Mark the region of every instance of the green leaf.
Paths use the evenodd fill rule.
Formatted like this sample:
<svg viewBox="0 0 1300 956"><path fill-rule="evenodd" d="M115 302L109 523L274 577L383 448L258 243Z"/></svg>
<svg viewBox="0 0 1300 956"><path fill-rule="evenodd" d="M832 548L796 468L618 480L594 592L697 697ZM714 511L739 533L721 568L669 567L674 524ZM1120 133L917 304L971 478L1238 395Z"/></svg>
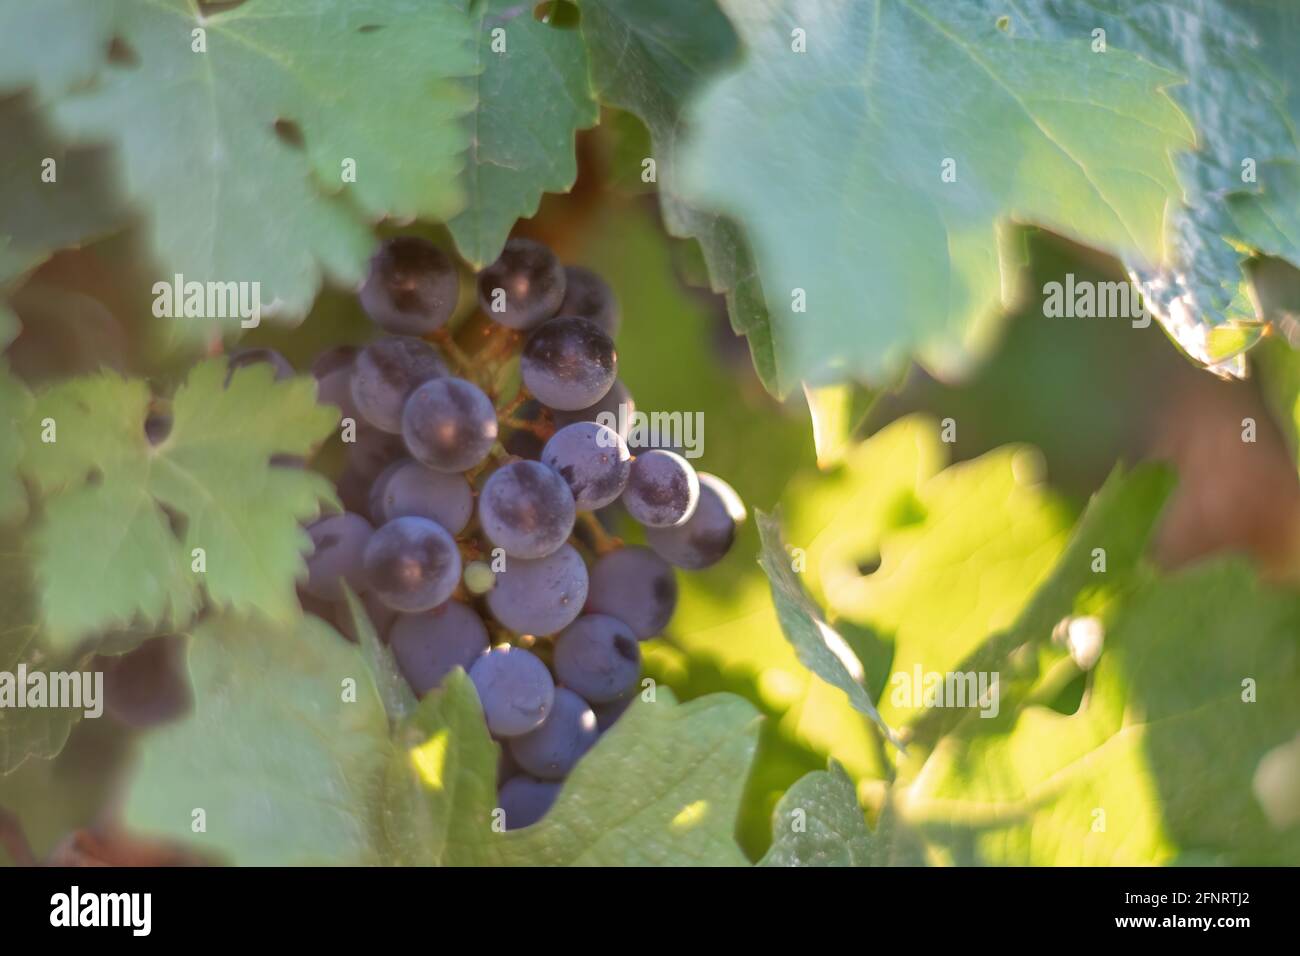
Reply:
<svg viewBox="0 0 1300 956"><path fill-rule="evenodd" d="M871 858L872 844L852 782L841 766L832 760L829 771L816 771L801 778L782 798L773 814L773 841L770 849L760 862L759 866L867 866Z"/></svg>
<svg viewBox="0 0 1300 956"><path fill-rule="evenodd" d="M382 216L447 218L463 204L457 179L468 138L459 120L472 105L471 95L454 81L473 72L472 38L464 8L451 0L255 0L207 14L189 0L65 4L56 30L42 4L3 0L0 16L19 35L49 35L51 46L21 60L27 71L6 70L11 84L22 79L61 94L52 111L57 123L75 142L113 144L126 191L144 212L162 280L180 272L190 281L260 282L262 303L290 316L305 314L325 272L348 284L359 280L371 245L368 223ZM98 53L97 82L69 85L70 78L83 75L87 50ZM205 31L206 52L195 52L195 30ZM356 161L355 183L343 177L348 160ZM116 40L121 55L108 59L110 40Z"/></svg>
<svg viewBox="0 0 1300 956"><path fill-rule="evenodd" d="M989 345L992 318L1003 303L1003 225L1011 218L1043 224L1088 244L1161 262L1165 209L1181 196L1170 153L1193 144L1191 127L1164 90L1179 77L1119 50L1096 56L1085 39L1045 42L998 30L1001 5L922 2L868 5L839 0L814 4L792 0L759 5L723 0L748 49L744 64L709 87L687 117L692 139L683 149L680 186L695 203L737 218L753 244L774 324L773 341L794 374L817 385L858 376L878 381L914 353L939 372L959 372ZM806 31L807 53L792 50L796 30ZM798 289L806 294L806 312L792 311Z"/></svg>
<svg viewBox="0 0 1300 956"><path fill-rule="evenodd" d="M25 550L26 540L13 528L0 530L0 672L16 675L20 666L25 665L30 670L48 671L66 666L61 658L52 658L40 642L40 634L36 619L36 602L30 557ZM62 749L72 727L83 716L83 710L46 707L0 709L0 776L12 772L30 757L45 758L54 756ZM72 665L79 669L80 661Z"/></svg>
<svg viewBox="0 0 1300 956"><path fill-rule="evenodd" d="M971 720L945 739L895 793L899 818L927 842L932 859L960 863L1036 865L1113 865L1185 862L1296 864L1300 859L1300 830L1272 828L1254 791L1259 762L1275 747L1292 739L1300 719L1300 660L1294 639L1300 622L1300 602L1294 593L1262 587L1240 564L1216 563L1150 582L1105 616L1105 647L1077 711L1066 714L1042 705L1028 706L1002 720ZM1247 696L1248 679L1257 696Z"/></svg>
<svg viewBox="0 0 1300 956"><path fill-rule="evenodd" d="M697 239L708 265L713 292L725 293L734 331L748 337L756 371L769 391L784 396L797 384L773 344L766 304L749 244L736 223L701 209L683 196L676 164L686 105L707 77L732 61L739 51L735 31L712 0L605 0L581 4L583 38L587 44L592 76L600 101L638 115L650 131L665 226L673 236Z"/></svg>
<svg viewBox="0 0 1300 956"><path fill-rule="evenodd" d="M521 865L744 864L734 837L735 817L758 730L753 708L738 698L719 695L678 706L663 689L658 704L637 703L582 761L566 783L558 803L543 821L525 830L503 831L495 824L497 750L487 732L472 683L458 670L392 731L361 651L316 618L304 617L288 632L228 615L202 624L189 645L195 705L190 717L149 734L126 803L125 820L133 829L179 841L214 858L242 865L371 864ZM193 810L205 810L207 831L192 830Z"/></svg>
<svg viewBox="0 0 1300 956"><path fill-rule="evenodd" d="M352 590L345 583L344 591L347 607L361 650L390 721L396 722L406 719L416 708L418 702L409 685L401 673L390 649L376 634L368 612Z"/></svg>
<svg viewBox="0 0 1300 956"><path fill-rule="evenodd" d="M303 617L291 628L272 631L249 620L225 615L203 623L189 642L189 672L194 694L194 712L181 721L153 731L146 737L124 806L124 822L138 832L170 838L215 859L246 865L379 864L379 819L374 810L378 787L391 754L388 721L359 651L316 617ZM204 810L205 830L195 831L195 810Z"/></svg>
<svg viewBox="0 0 1300 956"><path fill-rule="evenodd" d="M305 376L275 383L270 365L250 365L235 372L226 387L227 363L215 358L195 367L174 398L172 431L162 443L152 447L143 430L150 399L146 385L107 374L59 383L36 397L23 430L27 439L24 469L46 496L43 519L35 532L36 569L43 622L55 647L67 647L93 632L132 624L184 626L199 606L201 591L218 607L259 612L283 622L298 614L294 585L310 542L300 523L317 516L320 502L336 501L326 479L303 468L270 464L274 455L303 456L330 433L338 410L316 404L314 382ZM49 419L57 441L40 441ZM206 570L194 571L198 548L203 549ZM180 531L173 530L168 511L182 518Z"/></svg>
<svg viewBox="0 0 1300 956"><path fill-rule="evenodd" d="M818 467L827 469L843 460L851 445L855 431L870 411L878 394L849 384L841 384L819 387L803 386L812 422Z"/></svg>
<svg viewBox="0 0 1300 956"><path fill-rule="evenodd" d="M755 515L764 547L759 562L771 582L772 596L784 633L795 649L801 663L824 680L843 691L855 708L873 720L887 738L897 746L902 746L880 714L862 684L864 677L862 665L846 642L826 621L820 609L809 599L793 569L793 562L781 537L779 518L759 511Z"/></svg>
<svg viewBox="0 0 1300 956"><path fill-rule="evenodd" d="M543 192L567 192L577 178L574 133L595 124L599 115L589 87L586 52L578 31L542 24L532 16L530 6L510 0L482 0L477 4L478 60L481 70L475 80L479 101L470 116L472 134L465 174L468 208L447 223L461 255L477 267L496 260L516 220L536 213Z"/></svg>
<svg viewBox="0 0 1300 956"><path fill-rule="evenodd" d="M490 858L511 865L652 866L657 865L741 866L747 862L734 839L735 820L757 737L758 716L748 703L731 695L711 695L679 706L660 688L658 703L636 702L575 768L552 811L535 826L505 833Z"/></svg>

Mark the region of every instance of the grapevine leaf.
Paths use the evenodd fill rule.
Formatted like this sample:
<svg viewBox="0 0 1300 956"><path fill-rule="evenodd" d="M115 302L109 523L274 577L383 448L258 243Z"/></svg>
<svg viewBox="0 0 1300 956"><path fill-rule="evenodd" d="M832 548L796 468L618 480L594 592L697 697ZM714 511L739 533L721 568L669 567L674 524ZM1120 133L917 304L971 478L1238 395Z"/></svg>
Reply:
<svg viewBox="0 0 1300 956"><path fill-rule="evenodd" d="M478 102L470 117L472 135L465 173L468 208L447 223L461 255L477 267L496 260L516 220L536 213L543 192L567 191L578 175L573 140L576 131L594 125L599 115L589 87L586 52L578 32L542 24L533 17L529 6L512 0L485 0L478 4L477 20L479 73L476 78Z"/></svg>
<svg viewBox="0 0 1300 956"><path fill-rule="evenodd" d="M659 865L744 865L746 861L734 839L735 822L758 731L757 714L747 702L731 695L711 695L677 706L661 688L658 703L636 702L574 769L553 809L535 826L503 834L488 858L509 865L644 866Z"/></svg>
<svg viewBox="0 0 1300 956"><path fill-rule="evenodd" d="M355 633L374 682L390 720L395 722L407 718L416 708L416 699L409 685L401 673L390 649L378 636L364 606L351 589L344 585L347 610Z"/></svg>
<svg viewBox="0 0 1300 956"><path fill-rule="evenodd" d="M872 843L852 782L841 766L832 761L829 770L810 772L793 785L782 798L773 814L773 841L770 849L760 862L760 866L866 866L871 857Z"/></svg>
<svg viewBox="0 0 1300 956"><path fill-rule="evenodd" d="M52 661L40 643L30 557L24 550L25 540L14 528L0 532L0 673L17 676L20 666L26 665L29 670L49 671ZM29 757L45 758L54 756L61 750L74 723L82 717L84 711L64 708L8 706L0 709L0 775L7 774L19 767Z"/></svg>
<svg viewBox="0 0 1300 956"><path fill-rule="evenodd" d="M203 623L189 642L189 672L194 694L194 711L182 721L152 731L142 744L140 762L125 799L124 820L132 829L178 841L214 859L245 865L375 864L382 862L378 847L379 820L373 807L390 753L389 724L360 652L316 617L305 616L288 630L271 631L251 620L222 616ZM196 829L196 811L203 810L205 829Z"/></svg>
<svg viewBox="0 0 1300 956"><path fill-rule="evenodd" d="M707 77L729 63L739 53L735 31L711 0L603 0L581 4L581 27L590 60L592 78L601 101L637 115L650 130L657 181L665 225L673 236L697 239L706 260L714 292L725 293L734 331L747 337L756 369L765 386L775 394L786 395L795 384L774 347L762 289L748 242L736 224L685 200L678 181L677 158L686 105Z"/></svg>
<svg viewBox="0 0 1300 956"><path fill-rule="evenodd" d="M300 317L310 305L325 271L348 283L359 281L370 245L367 221L383 216L444 218L458 211L462 201L457 180L467 139L460 120L473 100L456 81L473 71L472 40L464 8L451 0L253 0L212 13L187 0L86 2L51 29L45 5L3 0L0 16L19 35L44 30L52 45L5 71L10 84L24 78L44 91L62 85L52 109L56 124L75 142L115 145L125 190L146 214L153 251L167 278L178 272L191 281L259 282L263 306ZM100 54L97 82L67 86L76 62L90 48Z"/></svg>
<svg viewBox="0 0 1300 956"><path fill-rule="evenodd" d="M35 532L36 570L43 621L54 647L67 647L90 633L138 621L181 628L199 606L201 589L216 606L259 612L283 622L296 614L295 579L302 573L309 540L299 524L316 516L321 501L334 502L334 493L322 476L302 468L270 464L273 455L303 456L328 435L338 411L316 403L314 382L304 377L274 383L269 365L247 366L228 377L226 361L214 358L195 367L174 398L172 432L157 446L151 445L143 429L151 396L143 383L106 374L63 382L36 396L26 422L25 469L46 497L43 519ZM180 517L181 531L173 531L168 512Z"/></svg>
<svg viewBox="0 0 1300 956"><path fill-rule="evenodd" d="M707 88L688 116L691 137L682 154L681 186L696 203L738 218L753 244L773 320L774 345L796 375L818 385L855 376L877 381L915 352L940 372L959 372L989 343L992 317L1003 299L1001 224L1011 217L1044 225L1087 243L1161 262L1165 209L1181 196L1170 153L1192 145L1192 128L1163 89L1179 78L1126 52L1092 53L1085 37L1070 41L1022 38L997 27L1004 8L996 4L806 2L793 0L758 5L722 0L748 49L743 64Z"/></svg>
<svg viewBox="0 0 1300 956"><path fill-rule="evenodd" d="M772 596L782 628L802 663L821 678L844 692L855 708L873 720L887 738L897 746L902 746L878 711L869 694L862 685L864 674L861 663L844 639L827 623L823 614L810 599L792 569L792 562L782 539L779 518L759 511L756 516L763 547L760 563L771 582Z"/></svg>
<svg viewBox="0 0 1300 956"><path fill-rule="evenodd" d="M1077 710L1064 714L1039 703L995 721L970 720L944 739L894 794L899 817L928 842L931 854L956 863L1039 865L1123 865L1177 862L1294 864L1300 860L1300 831L1272 827L1257 792L1259 763L1270 750L1291 740L1300 721L1300 660L1294 639L1300 620L1300 602L1293 593L1264 587L1241 564L1215 563L1149 582L1105 614L1104 649Z"/></svg>

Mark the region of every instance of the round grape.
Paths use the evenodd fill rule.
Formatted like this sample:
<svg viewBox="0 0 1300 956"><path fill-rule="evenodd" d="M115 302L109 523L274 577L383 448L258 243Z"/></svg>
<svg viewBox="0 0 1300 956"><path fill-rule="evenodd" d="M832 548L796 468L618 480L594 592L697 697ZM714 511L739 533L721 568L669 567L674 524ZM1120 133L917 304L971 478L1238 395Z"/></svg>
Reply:
<svg viewBox="0 0 1300 956"><path fill-rule="evenodd" d="M543 448L540 460L559 474L567 484L579 510L595 510L611 503L622 493L627 482L631 465L630 456L625 444L615 431L593 422L578 422L561 429L553 435Z"/></svg>
<svg viewBox="0 0 1300 956"><path fill-rule="evenodd" d="M517 238L508 241L498 259L478 274L478 295L482 310L497 323L516 330L530 329L555 315L564 297L565 287L565 272L559 261L547 247L532 240Z"/></svg>
<svg viewBox="0 0 1300 956"><path fill-rule="evenodd" d="M357 348L353 346L339 346L320 353L313 363L311 371L317 383L318 403L339 407L342 417L357 420L358 414L351 393L351 379Z"/></svg>
<svg viewBox="0 0 1300 956"><path fill-rule="evenodd" d="M672 527L680 524L689 518L697 506L699 495L699 481L694 468L683 458L675 453L660 449L653 449L640 454L633 460L622 500L630 515L648 528Z"/></svg>
<svg viewBox="0 0 1300 956"><path fill-rule="evenodd" d="M564 543L572 532L576 514L574 498L563 478L553 470L538 462L517 460L497 469L483 486L478 506L480 524L488 538L513 558L536 559L552 553Z"/></svg>
<svg viewBox="0 0 1300 956"><path fill-rule="evenodd" d="M601 614L589 614L580 617L560 634L555 643L553 665L558 680L593 704L608 703L624 695L634 687L640 674L641 653L638 641L628 626L616 618Z"/></svg>
<svg viewBox="0 0 1300 956"><path fill-rule="evenodd" d="M519 829L536 823L548 812L560 793L561 785L555 782L538 780L524 775L511 777L501 788L498 797L500 807L504 812L505 826L507 830Z"/></svg>
<svg viewBox="0 0 1300 956"><path fill-rule="evenodd" d="M423 517L437 522L453 535L459 534L469 522L473 512L473 494L468 482L462 476L435 471L410 458L395 462L382 472L371 487L368 506L373 521L381 523L400 517L412 516Z"/></svg>
<svg viewBox="0 0 1300 956"><path fill-rule="evenodd" d="M451 600L431 610L420 614L400 615L389 630L388 640L400 669L417 696L421 696L441 684L444 678L456 667L469 671L474 662L489 649L489 638L487 628L477 614L464 604Z"/></svg>
<svg viewBox="0 0 1300 956"><path fill-rule="evenodd" d="M471 561L464 568L463 581L467 590L475 596L480 596L492 590L495 584L495 574L488 563L481 561Z"/></svg>
<svg viewBox="0 0 1300 956"><path fill-rule="evenodd" d="M641 641L659 634L671 618L677 602L677 585L672 567L649 549L632 545L604 555L592 566L587 607L588 612L612 616L625 623Z"/></svg>
<svg viewBox="0 0 1300 956"><path fill-rule="evenodd" d="M530 335L521 354L520 373L524 384L537 399L551 408L570 411L585 408L597 402L609 392L617 375L617 354L611 339L604 331L588 320L570 316L562 316L545 323Z"/></svg>
<svg viewBox="0 0 1300 956"><path fill-rule="evenodd" d="M356 407L365 420L378 429L395 434L400 433L402 410L409 395L424 382L447 374L447 369L437 349L420 339L402 336L389 336L377 340L364 347L356 357L351 384L352 397Z"/></svg>
<svg viewBox="0 0 1300 956"><path fill-rule="evenodd" d="M594 713L595 713L599 732L603 734L618 721L631 705L636 698L636 692L631 692L611 702L591 705Z"/></svg>
<svg viewBox="0 0 1300 956"><path fill-rule="evenodd" d="M616 336L621 320L617 302L608 284L592 270L579 266L570 266L565 268L566 281L564 298L558 310L559 314L576 316L590 320L599 326L612 338Z"/></svg>
<svg viewBox="0 0 1300 956"><path fill-rule="evenodd" d="M360 303L371 320L390 333L409 335L424 335L444 325L454 312L459 294L459 279L451 258L428 241L415 236L401 236L386 241L371 259L369 273L359 293Z"/></svg>
<svg viewBox="0 0 1300 956"><path fill-rule="evenodd" d="M468 471L486 458L497 438L498 424L493 404L486 394L474 384L460 378L444 377L426 382L411 393L403 409L401 431L407 447L415 459L439 471L453 473Z"/></svg>
<svg viewBox="0 0 1300 956"><path fill-rule="evenodd" d="M489 731L498 738L517 737L541 726L551 712L555 695L554 682L542 660L523 648L499 645L478 658L470 668L469 674L480 699Z"/></svg>
<svg viewBox="0 0 1300 956"><path fill-rule="evenodd" d="M400 436L370 427L363 422L358 422L353 441L345 443L349 468L366 479L374 479L393 463L409 457L406 447Z"/></svg>
<svg viewBox="0 0 1300 956"><path fill-rule="evenodd" d="M715 564L727 554L735 539L737 528L746 518L746 509L738 494L723 480L706 472L698 475L700 487L699 503L691 517L676 527L646 529L646 541L656 553L675 566L689 570L700 570Z"/></svg>
<svg viewBox="0 0 1300 956"><path fill-rule="evenodd" d="M302 589L309 594L326 601L342 600L344 582L356 592L364 590L366 583L363 567L363 553L374 530L369 522L359 515L351 513L326 516L306 528L313 542L313 550L307 559L308 578Z"/></svg>
<svg viewBox="0 0 1300 956"><path fill-rule="evenodd" d="M391 608L408 613L429 610L447 600L455 590L461 574L461 558L454 539L440 524L423 517L402 517L389 521L374 532L366 546L363 558L367 578L377 597Z"/></svg>
<svg viewBox="0 0 1300 956"><path fill-rule="evenodd" d="M597 719L585 700L566 688L556 688L551 712L541 726L525 734L512 738L509 743L511 754L521 768L539 778L556 780L565 777L581 757L595 742L598 736Z"/></svg>
<svg viewBox="0 0 1300 956"><path fill-rule="evenodd" d="M486 600L492 614L504 627L521 634L548 635L561 631L579 615L588 596L588 572L582 558L572 546L564 544L554 553L538 560L509 559L504 570L496 574L495 583Z"/></svg>

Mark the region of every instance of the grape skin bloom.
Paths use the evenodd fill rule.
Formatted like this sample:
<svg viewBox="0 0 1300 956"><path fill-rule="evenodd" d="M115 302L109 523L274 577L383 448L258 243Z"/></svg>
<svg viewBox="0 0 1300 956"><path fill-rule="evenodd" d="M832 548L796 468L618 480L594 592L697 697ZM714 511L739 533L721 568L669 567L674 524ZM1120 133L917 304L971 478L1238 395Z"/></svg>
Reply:
<svg viewBox="0 0 1300 956"><path fill-rule="evenodd" d="M576 422L557 431L544 446L541 456L542 462L557 472L569 486L579 510L596 510L615 501L626 487L631 466L630 454L621 437L613 430L593 422Z"/></svg>
<svg viewBox="0 0 1300 956"><path fill-rule="evenodd" d="M545 721L536 729L511 739L508 746L516 763L525 771L541 779L562 779L595 742L598 736L597 719L585 700L571 690L562 687L555 689L552 708Z"/></svg>
<svg viewBox="0 0 1300 956"><path fill-rule="evenodd" d="M421 614L400 615L389 629L388 641L400 670L418 697L441 684L447 675L457 666L468 671L476 660L489 650L489 634L481 619L470 607L453 600Z"/></svg>
<svg viewBox="0 0 1300 956"><path fill-rule="evenodd" d="M399 236L384 242L372 258L368 274L359 293L361 307L373 321L387 332L404 335L425 335L444 325L455 311L459 295L459 281L453 261L432 243L415 236Z"/></svg>
<svg viewBox="0 0 1300 956"><path fill-rule="evenodd" d="M563 411L583 409L597 402L609 392L617 375L617 353L609 336L591 321L572 316L561 316L547 322L531 334L521 354L520 373L524 384L537 399L549 407Z"/></svg>
<svg viewBox="0 0 1300 956"><path fill-rule="evenodd" d="M576 619L588 598L589 582L586 564L572 545L565 544L550 556L536 560L508 559L504 571L497 573L495 583L486 600L493 617L505 627L520 634L547 635L561 631Z"/></svg>
<svg viewBox="0 0 1300 956"><path fill-rule="evenodd" d="M558 679L593 705L613 702L635 687L641 668L641 654L638 641L628 626L610 615L589 614L580 617L560 634L555 643L553 655L553 666Z"/></svg>
<svg viewBox="0 0 1300 956"><path fill-rule="evenodd" d="M352 398L355 406L365 420L377 429L394 434L400 434L403 407L411 392L428 380L449 374L447 368L436 349L421 339L403 336L387 336L365 346L355 358L351 384Z"/></svg>
<svg viewBox="0 0 1300 956"><path fill-rule="evenodd" d="M380 527L371 537L366 546L363 559L368 581L376 596L384 603L395 610L409 613L430 610L450 598L459 581L461 573L461 557L454 538L440 525L426 518L398 517Z"/></svg>
<svg viewBox="0 0 1300 956"><path fill-rule="evenodd" d="M460 378L440 377L424 383L414 390L406 401L402 414L401 432L407 448L415 459L436 470L449 473L464 472L476 466L486 458L497 439L498 424L493 403L484 392L472 383Z"/></svg>
<svg viewBox="0 0 1300 956"><path fill-rule="evenodd" d="M311 596L327 601L342 601L344 582L356 592L364 591L367 583L363 563L363 553L374 529L361 515L346 512L342 514L328 516L313 523L307 529L315 547L307 559L308 577L302 588Z"/></svg>
<svg viewBox="0 0 1300 956"><path fill-rule="evenodd" d="M509 328L522 331L530 329L555 315L565 295L565 272L558 259L546 246L532 240L516 238L508 241L498 259L479 273L477 284L480 307L495 322ZM504 310L497 310L498 302Z"/></svg>
<svg viewBox="0 0 1300 956"><path fill-rule="evenodd" d="M553 470L537 461L514 461L497 469L483 486L478 507L479 520L486 536L512 558L537 559L556 551L572 533L576 515L574 498L563 478Z"/></svg>
<svg viewBox="0 0 1300 956"><path fill-rule="evenodd" d="M372 519L381 523L405 516L423 517L437 522L454 536L464 530L472 516L474 504L472 490L463 476L435 471L412 459L403 459L390 465L375 481L370 490L369 509Z"/></svg>
<svg viewBox="0 0 1300 956"><path fill-rule="evenodd" d="M555 694L554 682L544 663L529 651L519 647L502 645L492 649L473 664L469 672L481 702L489 731L496 737L507 738L520 736L542 725L552 710Z"/></svg>
<svg viewBox="0 0 1300 956"><path fill-rule="evenodd" d="M629 546L602 556L591 569L587 608L589 612L609 615L618 619L629 627L640 641L658 635L671 619L677 600L677 586L672 567L655 553L644 547Z"/></svg>

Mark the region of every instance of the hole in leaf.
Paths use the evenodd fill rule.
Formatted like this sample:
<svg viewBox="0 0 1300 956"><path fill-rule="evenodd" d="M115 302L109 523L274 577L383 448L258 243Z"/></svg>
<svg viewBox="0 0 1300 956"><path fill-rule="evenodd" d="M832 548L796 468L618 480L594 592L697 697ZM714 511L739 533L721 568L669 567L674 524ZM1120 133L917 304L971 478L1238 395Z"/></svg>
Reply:
<svg viewBox="0 0 1300 956"><path fill-rule="evenodd" d="M1046 705L1052 710L1066 716L1071 716L1078 712L1082 702L1088 676L1086 672L1080 672L1076 677L1063 687L1060 692Z"/></svg>
<svg viewBox="0 0 1300 956"><path fill-rule="evenodd" d="M578 7L569 0L544 0L533 9L533 15L536 20L547 25L561 29L575 29L580 23L580 13Z"/></svg>
<svg viewBox="0 0 1300 956"><path fill-rule="evenodd" d="M301 128L293 120L280 119L275 122L274 127L277 137L287 145L297 149L303 149L305 142Z"/></svg>
<svg viewBox="0 0 1300 956"><path fill-rule="evenodd" d="M364 34L367 34L379 31L384 28L382 24L366 24L359 27L357 32Z"/></svg>
<svg viewBox="0 0 1300 956"><path fill-rule="evenodd" d="M118 66L134 68L140 65L140 58L136 52L123 38L116 36L109 41L107 52L108 61Z"/></svg>
<svg viewBox="0 0 1300 956"><path fill-rule="evenodd" d="M164 413L151 413L145 418L144 429L147 439L151 445L156 446L166 440L172 428L172 417Z"/></svg>
<svg viewBox="0 0 1300 956"><path fill-rule="evenodd" d="M999 30L1005 32L1009 30L1010 26L1010 17L1006 15L1002 15L996 19L996 25Z"/></svg>
<svg viewBox="0 0 1300 956"><path fill-rule="evenodd" d="M87 472L86 479L86 484L91 487L97 487L102 485L104 477L103 471L97 467L93 467Z"/></svg>
<svg viewBox="0 0 1300 956"><path fill-rule="evenodd" d="M859 558L855 563L856 568L859 574L863 576L867 576L876 572L881 566L880 554L876 553Z"/></svg>

